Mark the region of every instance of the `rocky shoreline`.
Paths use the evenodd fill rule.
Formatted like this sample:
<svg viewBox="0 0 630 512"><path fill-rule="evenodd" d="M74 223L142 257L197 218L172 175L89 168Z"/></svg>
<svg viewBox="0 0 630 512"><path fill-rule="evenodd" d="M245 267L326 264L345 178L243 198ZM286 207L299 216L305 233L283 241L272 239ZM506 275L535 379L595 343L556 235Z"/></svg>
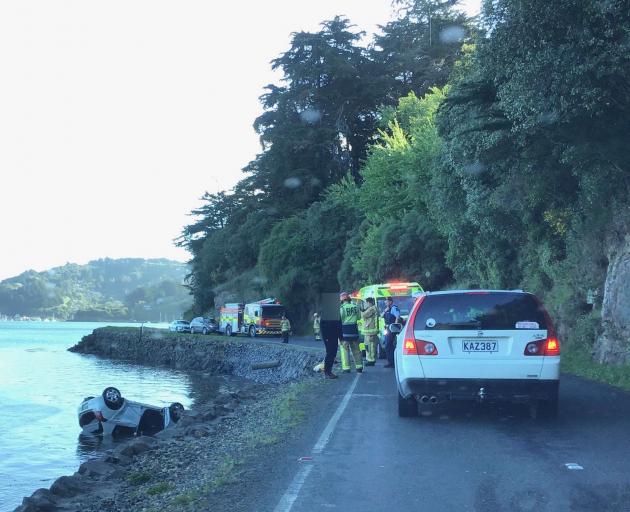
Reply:
<svg viewBox="0 0 630 512"><path fill-rule="evenodd" d="M272 342L259 342L248 338L236 337L191 335L166 331L161 329L106 327L94 330L92 334L86 336L75 346L69 349L73 352L129 361L145 365L164 366L171 368L185 370L198 370L218 375L232 375L248 379L261 383L283 383L295 381L311 375L314 365L322 361L323 348L309 348Z"/></svg>
<svg viewBox="0 0 630 512"><path fill-rule="evenodd" d="M193 361L194 370L211 370L204 375L226 374L226 368L236 367L241 376L254 378L234 380L232 389L223 388L209 400L200 397L177 425L154 436L133 438L106 452L99 458L84 462L74 475L60 477L47 489L39 489L25 499L15 512L74 511L140 511L145 512L195 510L207 510L212 503L214 510L221 509L220 493L223 487L239 478L240 467L258 448L267 447L280 441L283 435L301 420L299 407L294 407L302 394L321 384L321 380L312 378L313 363L321 360L321 351L272 343L256 344L237 340L203 341L204 356L202 368L198 368L200 347L198 337L170 336L148 339L155 358L164 364L164 354L180 354L172 360L175 368L192 369L183 362ZM144 351L137 333L130 329L112 334L100 329L82 340L73 350L101 355L106 351L115 356L140 362ZM185 358L172 345L187 346L194 343L197 356ZM276 361L282 355L287 357L274 367L257 368L266 361ZM246 363L234 364L231 356L238 352Z"/></svg>

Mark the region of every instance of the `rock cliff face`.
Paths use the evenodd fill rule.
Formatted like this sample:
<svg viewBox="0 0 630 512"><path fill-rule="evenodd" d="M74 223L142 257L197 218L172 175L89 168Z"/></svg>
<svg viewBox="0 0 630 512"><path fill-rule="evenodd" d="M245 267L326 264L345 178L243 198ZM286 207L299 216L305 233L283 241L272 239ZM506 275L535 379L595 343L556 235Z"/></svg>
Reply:
<svg viewBox="0 0 630 512"><path fill-rule="evenodd" d="M603 332L597 341L594 348L595 359L601 363L616 364L630 362L630 231L625 225L619 227L609 243L608 259L609 263L605 285L602 308L602 324Z"/></svg>
<svg viewBox="0 0 630 512"><path fill-rule="evenodd" d="M139 328L117 328L108 327L98 329L84 338L70 351L126 360L142 364L165 366L178 369L201 370L215 374L229 374L249 379L261 383L280 383L289 382L313 374L313 367L323 360L323 350L277 343L253 341L247 338L231 338L220 336L192 336L188 334L179 334L157 329L144 329L141 336Z"/></svg>

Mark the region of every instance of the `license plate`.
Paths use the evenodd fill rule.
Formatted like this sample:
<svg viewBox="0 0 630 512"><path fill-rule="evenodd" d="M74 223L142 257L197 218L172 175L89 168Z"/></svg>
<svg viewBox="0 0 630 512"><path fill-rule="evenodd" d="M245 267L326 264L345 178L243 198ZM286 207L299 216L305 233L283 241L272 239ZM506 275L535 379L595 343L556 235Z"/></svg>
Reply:
<svg viewBox="0 0 630 512"><path fill-rule="evenodd" d="M475 340L462 340L462 351L467 353L476 352L498 352L498 342L495 340L487 340L483 341Z"/></svg>

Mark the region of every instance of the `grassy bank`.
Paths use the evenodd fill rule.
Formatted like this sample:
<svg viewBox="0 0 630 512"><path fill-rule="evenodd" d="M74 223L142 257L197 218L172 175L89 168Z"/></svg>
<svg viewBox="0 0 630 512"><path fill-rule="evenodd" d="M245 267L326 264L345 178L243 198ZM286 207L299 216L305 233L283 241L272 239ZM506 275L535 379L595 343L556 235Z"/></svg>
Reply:
<svg viewBox="0 0 630 512"><path fill-rule="evenodd" d="M571 346L563 347L561 368L563 372L587 378L592 380L621 388L630 391L630 364L620 365L604 365L593 361L589 353Z"/></svg>

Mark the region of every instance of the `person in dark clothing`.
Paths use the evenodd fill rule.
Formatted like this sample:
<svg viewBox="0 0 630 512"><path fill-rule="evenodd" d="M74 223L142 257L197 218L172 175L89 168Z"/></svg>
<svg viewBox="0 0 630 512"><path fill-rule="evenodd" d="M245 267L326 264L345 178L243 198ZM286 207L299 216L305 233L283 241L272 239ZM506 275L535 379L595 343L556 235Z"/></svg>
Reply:
<svg viewBox="0 0 630 512"><path fill-rule="evenodd" d="M335 320L321 320L321 335L325 345L326 353L324 364L324 372L325 378L334 379L338 377L332 371L333 366L337 353L339 340L342 334L341 321Z"/></svg>
<svg viewBox="0 0 630 512"><path fill-rule="evenodd" d="M396 323L400 322L400 309L395 305L392 297L387 297L386 302L386 308L383 314L384 322L387 327L393 323ZM383 367L388 368L394 368L394 352L396 345L396 335L392 333L387 328L385 339L385 349L388 361L388 363Z"/></svg>
<svg viewBox="0 0 630 512"><path fill-rule="evenodd" d="M338 377L332 371L333 366L337 353L339 341L342 336L342 327L339 314L338 297L337 293L323 293L320 298L321 314L320 329L321 327L321 336L325 344L326 352L324 367L324 376L328 379L335 379Z"/></svg>

